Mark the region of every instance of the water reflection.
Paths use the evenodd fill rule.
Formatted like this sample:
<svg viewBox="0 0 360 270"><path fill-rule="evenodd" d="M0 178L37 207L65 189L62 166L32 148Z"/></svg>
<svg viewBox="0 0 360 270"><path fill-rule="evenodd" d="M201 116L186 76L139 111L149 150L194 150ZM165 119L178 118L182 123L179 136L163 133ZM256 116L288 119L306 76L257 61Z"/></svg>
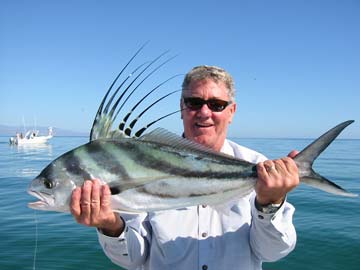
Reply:
<svg viewBox="0 0 360 270"><path fill-rule="evenodd" d="M21 168L16 171L16 175L24 177L27 177L32 178L36 176L40 173L41 170L32 168Z"/></svg>
<svg viewBox="0 0 360 270"><path fill-rule="evenodd" d="M0 150L4 150L0 154L0 159L4 166L0 166L0 172L2 175L28 178L32 178L38 174L42 168L54 159L54 153L53 145L49 144L25 145L0 145Z"/></svg>
<svg viewBox="0 0 360 270"><path fill-rule="evenodd" d="M22 145L10 145L11 148L19 153L35 155L40 154L45 154L49 156L52 156L53 152L53 149L51 144L27 144Z"/></svg>

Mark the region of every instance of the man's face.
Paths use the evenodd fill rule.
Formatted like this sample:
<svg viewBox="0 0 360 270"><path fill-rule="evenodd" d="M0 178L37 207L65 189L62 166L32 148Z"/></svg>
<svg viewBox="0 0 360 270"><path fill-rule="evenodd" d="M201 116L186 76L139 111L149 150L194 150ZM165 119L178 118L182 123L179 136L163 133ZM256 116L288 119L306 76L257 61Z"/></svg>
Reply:
<svg viewBox="0 0 360 270"><path fill-rule="evenodd" d="M192 140L207 146L217 151L220 151L226 137L228 126L231 122L236 109L236 104L232 103L226 107L223 111L218 112L212 111L205 103L199 110L192 110L186 107L182 98L181 103L182 112L181 115L183 121L185 137ZM191 82L187 90L183 92L183 97L197 97L205 100L214 99L229 101L229 99L225 84L222 82L215 83L212 79L206 79L198 81Z"/></svg>

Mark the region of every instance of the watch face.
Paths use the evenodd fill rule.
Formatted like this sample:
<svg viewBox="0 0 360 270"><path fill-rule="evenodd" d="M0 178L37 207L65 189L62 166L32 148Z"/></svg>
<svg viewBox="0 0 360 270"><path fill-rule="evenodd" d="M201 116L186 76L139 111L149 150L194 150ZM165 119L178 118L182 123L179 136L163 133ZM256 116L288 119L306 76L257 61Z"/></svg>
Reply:
<svg viewBox="0 0 360 270"><path fill-rule="evenodd" d="M279 206L273 205L271 204L263 208L263 212L269 214L275 213L279 208Z"/></svg>
<svg viewBox="0 0 360 270"><path fill-rule="evenodd" d="M276 212L280 208L282 204L270 204L262 206L263 205L258 204L258 203L255 198L255 206L257 210L263 213L268 214L272 214Z"/></svg>

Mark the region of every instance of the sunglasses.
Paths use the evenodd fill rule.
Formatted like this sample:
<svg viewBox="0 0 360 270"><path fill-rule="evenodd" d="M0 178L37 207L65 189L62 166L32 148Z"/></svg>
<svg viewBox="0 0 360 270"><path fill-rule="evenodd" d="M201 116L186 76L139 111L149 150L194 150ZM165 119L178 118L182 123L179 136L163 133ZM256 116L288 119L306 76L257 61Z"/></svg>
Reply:
<svg viewBox="0 0 360 270"><path fill-rule="evenodd" d="M214 112L220 112L224 110L227 106L231 104L231 102L218 99L211 99L205 100L201 98L195 97L184 97L183 99L186 107L191 110L200 110L205 103L209 109Z"/></svg>

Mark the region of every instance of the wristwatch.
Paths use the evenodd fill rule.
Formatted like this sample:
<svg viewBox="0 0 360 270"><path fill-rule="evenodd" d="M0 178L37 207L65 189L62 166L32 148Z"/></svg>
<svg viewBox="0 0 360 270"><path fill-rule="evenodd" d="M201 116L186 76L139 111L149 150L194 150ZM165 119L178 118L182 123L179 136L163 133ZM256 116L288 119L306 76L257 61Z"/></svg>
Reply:
<svg viewBox="0 0 360 270"><path fill-rule="evenodd" d="M282 205L284 201L282 203L278 204L272 204L262 205L258 203L256 199L255 200L255 206L257 210L265 214L273 214L277 212L278 210Z"/></svg>

